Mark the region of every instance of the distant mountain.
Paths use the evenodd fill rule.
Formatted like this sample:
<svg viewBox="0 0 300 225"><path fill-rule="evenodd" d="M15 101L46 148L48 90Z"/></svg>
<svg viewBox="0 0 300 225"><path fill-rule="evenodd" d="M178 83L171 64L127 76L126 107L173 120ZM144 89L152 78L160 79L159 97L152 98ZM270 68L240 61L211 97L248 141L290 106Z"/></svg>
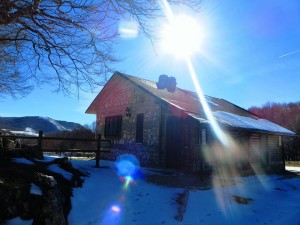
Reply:
<svg viewBox="0 0 300 225"><path fill-rule="evenodd" d="M48 117L29 116L27 117L0 117L0 129L4 129L9 130L14 133L23 134L35 135L38 134L39 130L41 130L45 133L49 133L62 131L67 130L73 130L78 127L81 127L81 125L77 123L56 120Z"/></svg>

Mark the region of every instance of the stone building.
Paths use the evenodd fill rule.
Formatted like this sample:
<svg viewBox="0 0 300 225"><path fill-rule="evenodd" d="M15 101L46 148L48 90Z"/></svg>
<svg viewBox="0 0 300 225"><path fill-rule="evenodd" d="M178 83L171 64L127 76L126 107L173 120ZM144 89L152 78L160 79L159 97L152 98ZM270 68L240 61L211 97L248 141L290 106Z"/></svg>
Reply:
<svg viewBox="0 0 300 225"><path fill-rule="evenodd" d="M284 151L281 136L294 135L294 133L278 125L257 116L244 109L233 104L223 99L205 96L206 101L211 109L213 116L228 138L230 145L225 148L218 139L204 111L200 101L196 93L176 87L176 78L160 75L158 82L154 82L121 73L116 71L111 78L88 108L86 113L96 114L97 133L101 134L104 138L112 140L113 145L110 153L103 153L101 157L112 161L120 154L133 154L138 158L142 166L168 168L176 169L193 172L209 170L223 163L229 163L240 170L271 170L284 168Z"/></svg>

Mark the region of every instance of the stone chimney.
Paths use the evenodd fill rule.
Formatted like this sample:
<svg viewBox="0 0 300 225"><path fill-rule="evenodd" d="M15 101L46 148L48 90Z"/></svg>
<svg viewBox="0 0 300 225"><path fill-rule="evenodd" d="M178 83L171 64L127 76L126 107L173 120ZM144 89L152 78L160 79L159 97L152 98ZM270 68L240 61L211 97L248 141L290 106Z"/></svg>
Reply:
<svg viewBox="0 0 300 225"><path fill-rule="evenodd" d="M167 89L168 91L173 93L174 91L175 93L176 87L176 83L177 85L176 80L176 78L174 77L169 77L168 80L168 84Z"/></svg>
<svg viewBox="0 0 300 225"><path fill-rule="evenodd" d="M163 74L164 75L160 75L159 78L158 82L156 84L158 89L166 89L170 92L174 92L176 89L176 78L174 77L168 77L167 75Z"/></svg>
<svg viewBox="0 0 300 225"><path fill-rule="evenodd" d="M155 84L157 84L157 88L159 89L163 89L167 88L168 84L168 76L164 74L162 75L160 75L159 78L158 82Z"/></svg>

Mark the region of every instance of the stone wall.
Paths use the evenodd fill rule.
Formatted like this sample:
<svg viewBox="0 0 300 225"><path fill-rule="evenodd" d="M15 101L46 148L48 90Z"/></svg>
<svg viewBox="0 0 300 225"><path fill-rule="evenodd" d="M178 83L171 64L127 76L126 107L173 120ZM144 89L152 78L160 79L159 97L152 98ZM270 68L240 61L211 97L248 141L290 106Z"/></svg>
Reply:
<svg viewBox="0 0 300 225"><path fill-rule="evenodd" d="M20 158L26 156L27 160L32 162L32 164L17 163L11 159L10 154L5 157L0 157L0 224L6 224L5 221L16 217L19 217L24 220L33 220L32 225L66 225L68 213L71 209L71 199L73 187L81 187L83 182L80 176L86 176L78 170L73 168L71 162L66 158L58 158L51 161L38 161L34 158L30 158L25 153L24 156L20 150ZM61 174L48 170L49 165L57 165L62 169L73 175L71 180L64 178ZM32 187L33 185L37 186L39 191L32 191Z"/></svg>
<svg viewBox="0 0 300 225"><path fill-rule="evenodd" d="M100 99L98 103L99 107L97 110L97 133L101 134L104 138L112 139L113 146L110 154L104 154L100 157L104 159L113 160L119 155L124 154L133 154L141 161L142 166L156 166L160 165L159 153L160 121L160 112L161 110L160 105L156 98L150 95L140 88L129 81L121 77L114 77L108 84L102 94L105 98ZM105 130L105 118L111 116L117 116L122 115L122 128L120 137L105 137L104 128ZM136 143L136 120L137 114L144 114L143 129L143 143ZM130 111L130 116L127 116L125 111L128 107Z"/></svg>
<svg viewBox="0 0 300 225"><path fill-rule="evenodd" d="M111 152L101 152L100 154L100 158L112 161L115 161L119 156L124 155L132 155L136 157L141 165L146 167L148 166L150 167L157 166L157 163L154 157L156 153L152 153L146 148L141 144L123 145L125 144L117 144L109 151Z"/></svg>

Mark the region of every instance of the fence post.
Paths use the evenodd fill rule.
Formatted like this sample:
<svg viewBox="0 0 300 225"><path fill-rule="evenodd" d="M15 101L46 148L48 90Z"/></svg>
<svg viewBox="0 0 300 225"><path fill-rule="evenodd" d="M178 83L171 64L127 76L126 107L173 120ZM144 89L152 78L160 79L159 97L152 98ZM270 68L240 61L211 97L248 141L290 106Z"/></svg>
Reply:
<svg viewBox="0 0 300 225"><path fill-rule="evenodd" d="M99 168L100 155L101 143L101 134L98 134L97 137L97 143L96 158L96 168Z"/></svg>
<svg viewBox="0 0 300 225"><path fill-rule="evenodd" d="M38 151L41 151L42 153L42 146L43 132L42 130L39 131L38 142Z"/></svg>

